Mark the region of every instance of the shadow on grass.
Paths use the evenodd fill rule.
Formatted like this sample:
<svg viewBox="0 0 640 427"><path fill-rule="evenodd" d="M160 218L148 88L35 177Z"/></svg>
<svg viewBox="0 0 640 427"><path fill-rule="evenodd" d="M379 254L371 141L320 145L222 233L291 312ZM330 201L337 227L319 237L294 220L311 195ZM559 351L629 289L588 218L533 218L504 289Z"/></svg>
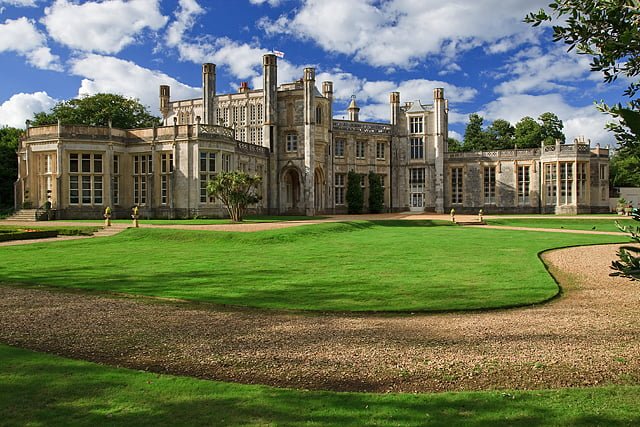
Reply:
<svg viewBox="0 0 640 427"><path fill-rule="evenodd" d="M622 426L640 422L640 415L634 413L633 400L638 388L617 388L504 393L499 392L425 394L382 394L312 392L222 383L113 368L36 353L0 345L0 394L2 423L9 425L84 426L107 425L145 426L216 425L314 425L347 426L376 425L463 425L473 426L496 425L524 426L535 425L595 425Z"/></svg>

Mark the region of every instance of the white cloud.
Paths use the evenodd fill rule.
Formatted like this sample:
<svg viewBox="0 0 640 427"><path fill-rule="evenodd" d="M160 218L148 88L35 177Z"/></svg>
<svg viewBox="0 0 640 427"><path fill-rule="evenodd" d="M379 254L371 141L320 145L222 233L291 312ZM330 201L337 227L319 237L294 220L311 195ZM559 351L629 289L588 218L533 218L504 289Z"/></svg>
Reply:
<svg viewBox="0 0 640 427"><path fill-rule="evenodd" d="M35 113L47 111L56 104L57 101L49 96L45 91L30 93L20 93L16 94L0 105L0 126L9 126L19 128L24 128L26 120L32 118Z"/></svg>
<svg viewBox="0 0 640 427"><path fill-rule="evenodd" d="M264 18L258 24L268 34L286 34L306 40L314 41L327 51L351 55L357 59L375 66L411 67L418 60L432 55L456 58L460 53L478 46L484 46L487 52L505 52L524 42L534 39L532 28L521 21L527 12L546 5L547 0L487 0L480 2L471 2L467 0L452 0L445 2L434 0L390 0L382 2L374 0L307 0L291 15L284 15L275 20Z"/></svg>
<svg viewBox="0 0 640 427"><path fill-rule="evenodd" d="M51 37L57 41L71 48L82 51L91 51L105 53L117 53L127 46L135 42L137 36L146 29L159 30L166 24L168 18L161 14L158 0L132 0L127 2L120 0L109 0L101 2L89 2L81 4L72 3L66 0L56 0L51 7L45 8L45 16L41 21L46 27Z"/></svg>
<svg viewBox="0 0 640 427"><path fill-rule="evenodd" d="M346 108L346 103L352 95L356 95L356 100L360 108L360 116L362 120L388 121L390 112L389 99L390 92L400 91L401 103L409 101L419 101L423 104L431 104L433 100L433 89L438 88L444 88L446 97L458 103L471 102L476 96L478 91L469 87L459 87L443 81L420 79L415 79L398 82L387 80L369 81L338 69L317 73L317 82L328 81L334 81L334 97L337 102L336 107L341 104ZM347 112L336 109L334 113L336 117L347 116Z"/></svg>
<svg viewBox="0 0 640 427"><path fill-rule="evenodd" d="M616 143L612 134L604 129L605 124L610 121L608 116L598 111L593 104L582 107L574 107L568 104L560 94L534 95L517 95L500 97L486 105L483 110L478 113L490 121L500 118L507 120L513 124L517 123L522 117L529 116L537 119L540 114L550 111L556 114L564 122L564 132L568 143L579 136L585 136L593 142L603 145Z"/></svg>
<svg viewBox="0 0 640 427"><path fill-rule="evenodd" d="M495 86L494 91L501 95L506 95L522 93L543 93L552 91L573 89L572 83L582 83L585 79L594 78L599 79L599 75L590 72L589 57L566 52L563 46L555 46L546 51L539 47L524 50L515 55L503 68L505 75L511 78Z"/></svg>
<svg viewBox="0 0 640 427"><path fill-rule="evenodd" d="M12 5L10 6L25 7L35 7L36 5L36 0L0 0L0 5L5 4Z"/></svg>
<svg viewBox="0 0 640 427"><path fill-rule="evenodd" d="M50 50L46 45L46 37L38 31L33 22L24 17L13 20L7 20L2 24L0 24L0 52L13 51L26 58L27 62L38 68L58 71L62 70L58 56L52 54Z"/></svg>
<svg viewBox="0 0 640 427"><path fill-rule="evenodd" d="M78 96L100 93L117 93L124 96L138 98L144 106L149 106L151 114L158 115L159 101L159 85L169 85L171 89L171 98L176 99L188 99L201 97L201 88L194 88L184 84L161 72L143 68L132 62L111 57L94 54L89 54L71 61L71 73L83 77Z"/></svg>
<svg viewBox="0 0 640 427"><path fill-rule="evenodd" d="M187 61L199 64L209 62L215 63L219 66L228 67L232 75L240 79L253 80L261 74L262 55L269 51L246 43L240 43L225 37L214 39L206 36L193 38L188 36L189 31L193 28L197 17L204 14L204 10L196 0L179 0L179 10L174 13L175 19L169 26L165 41L167 46L177 49L181 61Z"/></svg>
<svg viewBox="0 0 640 427"><path fill-rule="evenodd" d="M272 7L276 7L283 3L283 2L287 0L249 0L251 4L257 5L261 5L266 3L270 5Z"/></svg>
<svg viewBox="0 0 640 427"><path fill-rule="evenodd" d="M194 0L180 0L179 2L180 8L175 12L176 20L170 24L167 30L167 44L171 46L178 46L182 41L183 34L195 24L196 17L204 13L206 11Z"/></svg>

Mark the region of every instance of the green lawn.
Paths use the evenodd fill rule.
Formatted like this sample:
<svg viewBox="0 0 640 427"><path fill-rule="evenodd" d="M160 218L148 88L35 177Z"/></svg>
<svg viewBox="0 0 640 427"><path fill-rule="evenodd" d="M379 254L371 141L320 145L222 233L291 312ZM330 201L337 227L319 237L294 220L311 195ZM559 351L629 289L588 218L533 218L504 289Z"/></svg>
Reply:
<svg viewBox="0 0 640 427"><path fill-rule="evenodd" d="M141 224L164 225L209 225L232 224L231 219L209 219L205 218L189 219L175 219L171 220L159 219L145 219L141 217L138 222ZM262 223L275 222L298 221L308 221L328 218L323 216L247 216L243 221L247 223ZM104 222L104 219L96 219L92 220L58 220L62 222L67 222L71 221L76 222ZM113 219L111 223L132 223L132 218L125 219Z"/></svg>
<svg viewBox="0 0 640 427"><path fill-rule="evenodd" d="M541 217L532 219L528 218L516 219L509 218L501 219L487 219L486 223L490 225L541 228L584 230L607 231L612 231L619 232L615 224L615 219L608 218L598 219L582 219L578 218L574 219ZM634 220L628 217L621 217L617 220L621 225L640 226L640 222Z"/></svg>
<svg viewBox="0 0 640 427"><path fill-rule="evenodd" d="M639 386L626 386L538 391L503 391L424 394L381 394L302 391L225 383L114 368L42 354L0 345L0 425L13 426L189 426L193 425L212 426L285 425L298 426L387 426L410 425L441 426L463 425L556 426L560 425L585 426L599 425L608 426L638 425L640 421Z"/></svg>
<svg viewBox="0 0 640 427"><path fill-rule="evenodd" d="M329 223L253 233L234 233L153 229L129 229L113 237L0 248L0 283L24 283L195 300L224 304L265 308L344 311L440 311L508 307L544 301L557 294L558 288L537 256L543 250L564 246L627 241L624 237L531 232L454 227L447 222L419 221L359 221L343 223Z"/></svg>

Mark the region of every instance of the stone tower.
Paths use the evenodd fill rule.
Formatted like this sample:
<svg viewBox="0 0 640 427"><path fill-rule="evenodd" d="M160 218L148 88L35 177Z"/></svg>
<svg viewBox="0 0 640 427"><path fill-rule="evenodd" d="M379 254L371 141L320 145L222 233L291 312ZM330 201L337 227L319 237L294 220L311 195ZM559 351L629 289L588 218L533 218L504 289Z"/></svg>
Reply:
<svg viewBox="0 0 640 427"><path fill-rule="evenodd" d="M315 68L305 68L303 78L304 116L304 172L305 214L311 216L315 215L315 200L314 187L315 157L314 148L316 111L315 98Z"/></svg>
<svg viewBox="0 0 640 427"><path fill-rule="evenodd" d="M160 112L161 112L164 124L167 125L167 119L169 114L170 108L170 86L166 85L161 85L159 94L160 98Z"/></svg>
<svg viewBox="0 0 640 427"><path fill-rule="evenodd" d="M215 104L216 88L216 64L206 63L202 65L202 79L203 101L203 119L205 124L211 125L215 124L216 110Z"/></svg>
<svg viewBox="0 0 640 427"><path fill-rule="evenodd" d="M448 103L444 96L444 88L437 88L433 90L434 102L434 116L435 160L435 209L437 213L444 213L444 149L446 145L448 136L448 117Z"/></svg>
<svg viewBox="0 0 640 427"><path fill-rule="evenodd" d="M268 186L270 192L268 204L268 208L270 212L277 212L280 201L279 170L279 156L277 148L277 122L278 118L277 113L277 58L275 54L264 54L263 59L263 126L262 130L263 134L263 146L269 149L271 154L269 159Z"/></svg>

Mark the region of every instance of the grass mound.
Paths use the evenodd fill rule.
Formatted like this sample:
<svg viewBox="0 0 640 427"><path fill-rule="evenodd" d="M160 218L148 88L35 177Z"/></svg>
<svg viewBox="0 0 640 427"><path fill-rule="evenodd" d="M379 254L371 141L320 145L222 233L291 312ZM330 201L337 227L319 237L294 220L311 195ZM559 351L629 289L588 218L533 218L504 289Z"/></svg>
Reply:
<svg viewBox="0 0 640 427"><path fill-rule="evenodd" d="M542 250L563 246L619 242L621 237L558 234L463 228L430 221L356 221L341 223L329 223L253 233L236 233L151 229L130 229L110 238L0 248L4 266L0 271L0 282L36 284L110 292L119 292L262 308L343 311L435 311L480 309L518 306L544 301L556 295L558 288L536 255Z"/></svg>

